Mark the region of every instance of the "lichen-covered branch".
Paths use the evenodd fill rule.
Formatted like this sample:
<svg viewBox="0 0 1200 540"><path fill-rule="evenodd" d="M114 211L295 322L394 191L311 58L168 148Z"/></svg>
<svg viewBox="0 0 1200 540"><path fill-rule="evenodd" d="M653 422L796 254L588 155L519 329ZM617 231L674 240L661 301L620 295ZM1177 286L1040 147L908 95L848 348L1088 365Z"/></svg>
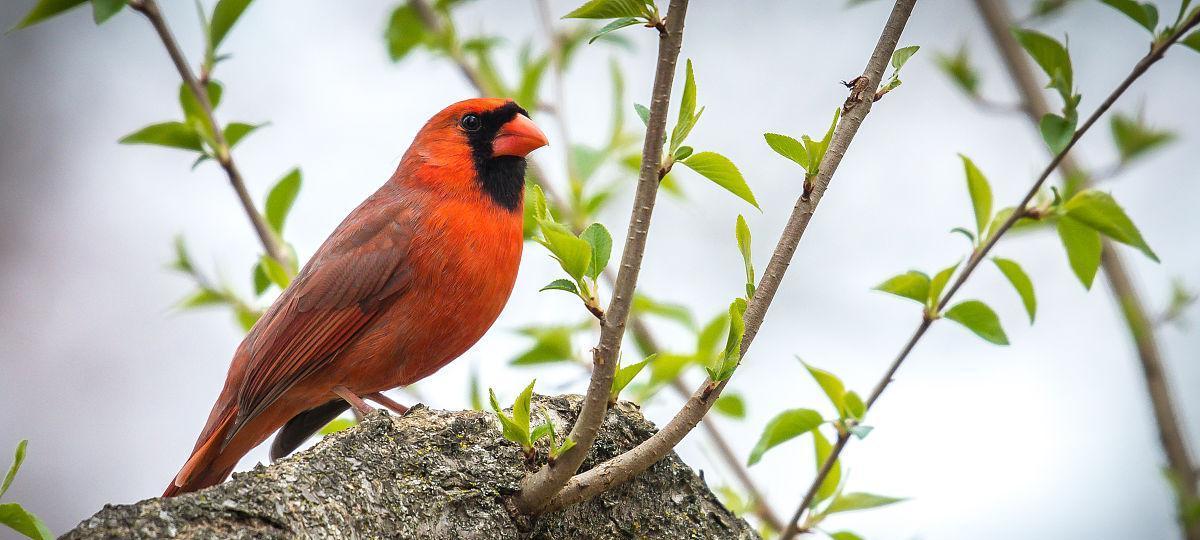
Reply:
<svg viewBox="0 0 1200 540"><path fill-rule="evenodd" d="M64 536L69 539L327 538L475 539L580 538L615 539L652 537L658 539L757 539L752 529L721 506L699 477L676 457L664 460L629 484L584 505L530 519L510 511L506 504L528 467L520 448L502 437L494 415L475 411L449 412L417 407L401 418L378 411L355 427L326 438L310 450L236 476L231 481L203 491L167 499L150 499L131 505L108 506ZM589 467L627 449L654 433L653 428L631 403L616 404L584 466ZM560 430L571 423L580 403L579 396L535 397L534 408L546 410Z"/></svg>

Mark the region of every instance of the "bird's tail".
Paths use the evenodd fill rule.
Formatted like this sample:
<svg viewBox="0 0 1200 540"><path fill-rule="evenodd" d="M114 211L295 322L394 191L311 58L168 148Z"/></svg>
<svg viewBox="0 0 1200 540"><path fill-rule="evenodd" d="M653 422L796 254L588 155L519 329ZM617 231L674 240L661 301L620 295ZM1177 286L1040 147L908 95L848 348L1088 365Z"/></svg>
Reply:
<svg viewBox="0 0 1200 540"><path fill-rule="evenodd" d="M220 413L206 428L188 460L163 493L163 497L171 497L181 494L199 490L219 483L229 476L238 459L227 465L216 463L222 456L222 451L227 433L232 427L237 416L237 407L232 407Z"/></svg>

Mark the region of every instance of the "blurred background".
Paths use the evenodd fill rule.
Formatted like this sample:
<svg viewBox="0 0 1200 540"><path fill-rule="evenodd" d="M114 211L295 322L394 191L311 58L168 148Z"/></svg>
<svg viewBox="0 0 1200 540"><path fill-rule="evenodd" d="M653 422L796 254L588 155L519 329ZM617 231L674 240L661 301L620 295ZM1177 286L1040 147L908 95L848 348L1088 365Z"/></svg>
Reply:
<svg viewBox="0 0 1200 540"><path fill-rule="evenodd" d="M176 150L115 143L140 126L178 117L178 77L147 22L127 10L97 29L85 7L36 27L0 36L0 467L21 438L30 439L27 463L5 500L21 502L61 534L108 503L128 503L158 495L188 456L243 332L226 309L179 312L174 304L193 290L187 278L168 270L173 236L186 236L197 264L245 292L260 248L220 169L209 162L189 172L192 157ZM1056 236L1039 232L1003 242L998 252L1021 262L1033 278L1042 309L1031 328L1016 296L998 272L982 271L967 284L962 298L983 298L997 308L1013 345L992 347L955 324L936 324L871 415L872 436L851 445L843 458L850 489L912 498L881 510L835 515L825 525L879 539L1178 538L1171 492L1159 469L1164 462L1133 346L1102 278L1089 294L1073 276ZM794 356L841 374L850 388L868 392L919 320L915 306L870 289L885 278L913 267L933 272L966 252L963 239L946 231L972 221L958 151L970 156L991 180L998 207L1014 204L1049 158L1025 117L981 110L937 70L934 57L969 43L989 100L1016 104L1017 98L972 4L946 0L920 2L900 43L923 47L904 69L904 85L877 104L851 148L802 244L760 335L730 387L747 398L746 420L718 419L743 459L770 418L784 408L825 406L824 398ZM689 11L682 56L694 60L704 115L689 141L694 147L723 152L739 165L762 205L759 213L693 173L676 175L686 198L661 197L639 290L686 305L705 321L741 292L743 273L731 230L737 213L745 214L755 237L755 263L762 269L800 189L802 171L763 144L762 132L820 135L847 92L838 82L859 74L891 7L889 2L756 2L752 11L741 3L697 0ZM221 121L271 122L237 147L236 157L257 200L289 168L300 165L305 183L288 224L288 238L305 259L356 204L389 177L418 127L434 112L475 92L449 62L419 51L394 64L382 36L395 0L365 0L333 7L324 2L260 0L251 6L222 47L233 54L216 75L225 85ZM1179 139L1106 183L1163 260L1157 265L1124 247L1149 307L1166 309L1174 277L1200 286L1197 152L1200 148L1200 54L1176 47L1116 107L1177 133ZM535 375L539 392L582 392L586 380L571 366L519 368L507 364L531 344L516 328L586 318L577 301L566 294L536 292L561 272L541 247L530 244L509 306L490 333L464 357L418 385L430 407L467 408L470 366L507 402ZM1068 33L1085 116L1145 52L1145 31L1098 2L1080 1L1034 26L1056 37ZM657 39L636 27L624 31L634 50L598 44L584 47L565 81L565 110L572 139L599 144L610 129L609 58L624 67L628 105L648 102ZM534 3L478 0L455 12L460 32L497 34L507 40L499 69L512 75L519 44L528 36L545 46ZM1160 340L1186 431L1194 448L1200 439L1200 333L1193 324L1160 326ZM813 475L811 443L797 440L772 451L751 471L779 512L790 515ZM165 0L162 7L190 59L197 60L201 39L192 2ZM732 481L697 431L678 450L715 487ZM1118 160L1105 121L1085 138L1076 155L1099 169ZM615 167L600 176L628 183L600 219L623 238L634 178ZM536 154L557 182L563 179L562 136L551 117L534 115L553 143ZM690 351L693 337L674 324L655 324L668 347ZM646 407L648 417L665 423L680 402L665 392ZM0 27L12 27L33 2L0 2ZM262 447L245 458L242 470L267 459ZM552 2L557 17L580 2ZM1029 13L1032 2L1010 2L1016 14ZM1165 18L1178 8L1172 0L1160 6Z"/></svg>

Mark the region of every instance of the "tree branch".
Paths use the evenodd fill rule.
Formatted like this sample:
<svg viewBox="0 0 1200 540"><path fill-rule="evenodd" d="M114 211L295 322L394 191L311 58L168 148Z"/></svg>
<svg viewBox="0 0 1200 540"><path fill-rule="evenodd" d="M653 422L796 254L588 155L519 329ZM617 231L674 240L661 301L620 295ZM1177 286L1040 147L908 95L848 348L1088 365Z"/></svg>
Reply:
<svg viewBox="0 0 1200 540"><path fill-rule="evenodd" d="M1155 63L1162 58L1166 50L1200 21L1199 11L1163 42L1156 44L1134 67L1130 73L1108 96L1077 130L1062 151L1056 154L1051 161L1043 170L1011 215L982 246L974 250L963 269L946 291L937 308L938 313L942 311L978 265L998 242L1025 213L1026 208L1077 142L1108 110L1125 91ZM851 436L847 433L841 433L793 516L782 538L787 539L802 531L799 524L802 517L812 503L816 493L836 462ZM908 342L875 387L866 402L868 412L890 384L899 368L932 323L928 312Z"/></svg>
<svg viewBox="0 0 1200 540"><path fill-rule="evenodd" d="M194 75L158 6L156 0L132 0L127 3L131 8L144 15L155 29L183 81L195 97L201 106L205 121L211 126L215 147L216 159L226 174L266 253L286 268L290 268L290 255L257 208L234 161L220 124L216 120L207 90Z"/></svg>
<svg viewBox="0 0 1200 540"><path fill-rule="evenodd" d="M660 164L666 132L666 120L677 59L682 42L688 0L671 0L665 31L659 33L659 55L651 94L650 115L643 147L641 169L620 266L605 319L602 323L599 342L593 350L594 367L582 408L569 436L576 444L551 465L544 466L522 482L522 489L515 500L517 507L525 513L537 514L547 510L552 497L571 479L585 458L604 419L620 349L640 270L661 175Z"/></svg>
<svg viewBox="0 0 1200 540"><path fill-rule="evenodd" d="M1106 238L1102 250L1101 265L1135 346L1152 406L1159 438L1172 474L1176 476L1186 497L1194 500L1197 496L1197 469L1191 457L1169 384L1167 380L1153 325L1127 269L1123 257ZM986 25L989 34L1022 98L1023 110L1034 126L1050 111L1040 83L1019 45L1011 34L1013 20L1004 3L996 0L975 0L975 4ZM1097 180L1069 155L1061 160L1059 168L1064 177L1082 178L1083 186L1090 186ZM1190 540L1200 540L1200 524L1185 532Z"/></svg>
<svg viewBox="0 0 1200 540"><path fill-rule="evenodd" d="M504 503L504 495L515 491L528 465L519 446L504 439L492 413L473 411L439 411L416 405L407 415L369 414L362 424L326 437L312 448L253 471L235 474L230 481L196 493L162 499L154 498L128 505L109 505L65 535L68 540L123 538L131 539L292 538L358 539L363 538L510 540L522 538L579 538L582 530L591 538L652 537L659 540L757 540L750 526L720 505L701 479L676 456L641 475L635 482L588 504L532 521L514 518ZM631 403L616 404L601 435L603 442L589 458L589 462L603 460L649 436L654 428ZM546 412L560 429L570 423L580 403L580 396L534 397L533 408Z"/></svg>
<svg viewBox="0 0 1200 540"><path fill-rule="evenodd" d="M769 263L747 308L744 319L745 327L741 351L743 358L757 333L808 224L848 147L871 108L872 99L863 99L856 91L846 103L846 111L836 129L811 191L798 200ZM679 441L697 425L714 403L729 379L715 384L708 380L695 391L677 414L655 435L635 448L574 477L550 503L549 509L561 508L584 501L628 480L666 456ZM877 88L916 0L897 0L862 76L866 78L868 88Z"/></svg>

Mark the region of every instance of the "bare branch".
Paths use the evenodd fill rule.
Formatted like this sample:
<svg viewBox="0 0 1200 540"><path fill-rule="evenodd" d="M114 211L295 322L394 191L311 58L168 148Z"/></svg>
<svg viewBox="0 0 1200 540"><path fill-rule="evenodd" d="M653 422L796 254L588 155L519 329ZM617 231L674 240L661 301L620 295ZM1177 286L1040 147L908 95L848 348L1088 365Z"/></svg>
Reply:
<svg viewBox="0 0 1200 540"><path fill-rule="evenodd" d="M749 304L744 318L745 328L741 352L743 358L757 333L808 224L845 153L871 107L873 100L865 98L861 92L853 92L847 103L847 111L836 129L811 191L798 200L769 263ZM557 509L586 500L632 478L667 455L700 421L715 402L728 380L715 384L708 380L695 391L681 409L659 432L633 449L574 477L554 499L548 509ZM897 0L864 72L868 88L877 88L916 0ZM669 25L674 17L667 16Z"/></svg>
<svg viewBox="0 0 1200 540"><path fill-rule="evenodd" d="M527 513L540 513L545 511L550 500L575 474L594 441L605 414L620 349L639 274L660 180L660 164L666 132L666 120L677 59L682 42L688 0L672 0L669 8L665 34L660 31L658 61L651 95L650 116L643 146L641 169L628 231L616 282L601 330L599 342L593 352L594 369L580 414L569 435L576 444L551 465L544 466L522 482L522 489L515 500L518 508Z"/></svg>
<svg viewBox="0 0 1200 540"><path fill-rule="evenodd" d="M158 6L156 0L136 0L128 3L131 8L143 14L155 29L182 79L200 104L206 121L212 128L216 159L225 172L266 253L285 267L289 268L290 255L257 208L234 161L220 124L216 120L207 90L194 75Z"/></svg>
<svg viewBox="0 0 1200 540"><path fill-rule="evenodd" d="M1192 499L1197 498L1197 468L1194 464L1176 410L1175 401L1167 380L1152 321L1131 278L1121 255L1106 238L1102 250L1101 265L1134 342L1155 416L1160 443L1166 455L1169 468L1176 477L1185 496ZM989 34L1002 58L1013 81L1025 104L1024 111L1035 127L1050 110L1035 74L1024 54L1009 30L1012 26L1012 17L1003 2L995 0L975 0L976 6L984 20ZM1083 185L1091 185L1110 174L1115 174L1121 166L1111 167L1099 175L1090 175L1069 155L1061 160L1059 168L1065 177L1083 178ZM1190 540L1200 540L1200 523L1186 532Z"/></svg>
<svg viewBox="0 0 1200 540"><path fill-rule="evenodd" d="M974 250L961 272L947 290L937 308L939 312L943 310L979 264L999 241L1023 215L1026 208L1073 147L1125 92L1136 81L1155 63L1162 58L1166 50L1188 31L1200 22L1200 12L1197 12L1169 37L1151 48L1150 52L1140 60L1122 82L1108 96L1080 127L1066 145L1043 170L1010 217L1004 221L983 245ZM828 457L818 472L782 537L787 539L802 531L800 525L801 519L812 503L816 493L836 462L849 439L849 433L841 433ZM913 335L876 386L866 401L868 411L890 384L899 368L932 323L927 313Z"/></svg>

